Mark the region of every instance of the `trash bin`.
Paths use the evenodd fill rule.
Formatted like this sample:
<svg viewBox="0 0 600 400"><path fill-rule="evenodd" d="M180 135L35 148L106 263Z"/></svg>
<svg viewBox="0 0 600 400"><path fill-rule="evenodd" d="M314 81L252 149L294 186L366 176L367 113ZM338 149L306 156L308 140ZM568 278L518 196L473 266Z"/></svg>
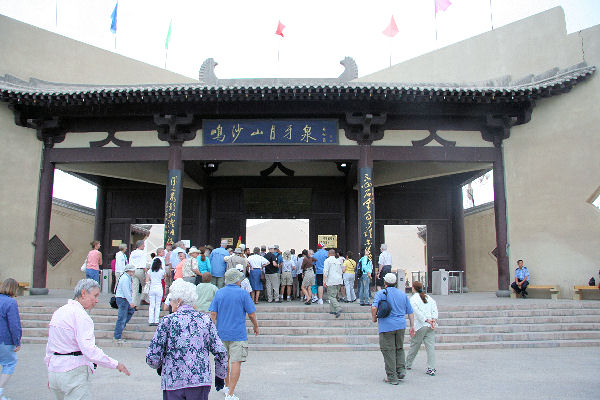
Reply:
<svg viewBox="0 0 600 400"><path fill-rule="evenodd" d="M443 295L448 295L449 272L444 269L441 269L437 271L432 271L432 294Z"/></svg>
<svg viewBox="0 0 600 400"><path fill-rule="evenodd" d="M101 292L106 294L110 293L110 289L112 277L112 270L110 269L102 269L101 272Z"/></svg>

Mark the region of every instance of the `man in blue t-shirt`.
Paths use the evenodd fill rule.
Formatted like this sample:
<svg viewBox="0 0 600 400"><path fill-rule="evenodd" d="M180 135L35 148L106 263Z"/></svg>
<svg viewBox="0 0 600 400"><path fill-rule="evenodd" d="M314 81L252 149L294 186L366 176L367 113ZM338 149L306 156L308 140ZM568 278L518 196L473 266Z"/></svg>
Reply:
<svg viewBox="0 0 600 400"><path fill-rule="evenodd" d="M211 268L212 279L211 283L219 288L223 288L224 284L224 277L226 270L226 262L224 258L225 257L230 255L226 248L227 244L228 244L227 240L221 240L221 247L216 249L211 252L209 257Z"/></svg>
<svg viewBox="0 0 600 400"><path fill-rule="evenodd" d="M328 256L328 252L324 249L324 245L320 242L317 246L318 250L314 253L313 257L316 261L315 267L316 271L316 283L318 294L318 304L323 304L323 277L324 263Z"/></svg>
<svg viewBox="0 0 600 400"><path fill-rule="evenodd" d="M247 313L252 323L255 335L259 335L259 328L255 313L256 308L248 292L241 288L241 282L245 277L243 273L234 268L225 272L224 281L226 286L216 292L209 308L211 318L216 325L219 337L227 349L229 363L228 374L226 378L224 391L227 398L237 399L234 393L241 371L241 363L246 361L248 350L247 334L245 322Z"/></svg>
<svg viewBox="0 0 600 400"><path fill-rule="evenodd" d="M380 349L383 355L387 378L383 381L396 386L405 376L405 356L403 344L406 326L406 321L405 317L407 314L410 322L410 328L409 332L411 337L415 335L413 310L409 300L404 291L398 290L395 286L397 277L393 273L389 273L384 276L384 289L379 291L375 294L371 309L372 317L373 322L378 322L379 339ZM378 319L377 314L379 304L383 300L387 300L391 308L390 314L384 318Z"/></svg>

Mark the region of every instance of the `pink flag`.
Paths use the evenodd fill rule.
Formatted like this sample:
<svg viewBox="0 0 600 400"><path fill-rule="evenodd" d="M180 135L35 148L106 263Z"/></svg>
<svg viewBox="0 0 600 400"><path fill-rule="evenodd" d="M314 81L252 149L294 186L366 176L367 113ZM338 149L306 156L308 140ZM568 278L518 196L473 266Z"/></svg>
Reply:
<svg viewBox="0 0 600 400"><path fill-rule="evenodd" d="M285 27L286 26L279 21L278 20L278 25L275 34L277 35L281 35L279 36L284 37L283 30Z"/></svg>
<svg viewBox="0 0 600 400"><path fill-rule="evenodd" d="M392 15L390 23L383 32L383 34L389 37L394 37L399 31L393 16Z"/></svg>
<svg viewBox="0 0 600 400"><path fill-rule="evenodd" d="M452 3L448 0L434 0L435 6L435 14L436 14L441 11L445 11Z"/></svg>

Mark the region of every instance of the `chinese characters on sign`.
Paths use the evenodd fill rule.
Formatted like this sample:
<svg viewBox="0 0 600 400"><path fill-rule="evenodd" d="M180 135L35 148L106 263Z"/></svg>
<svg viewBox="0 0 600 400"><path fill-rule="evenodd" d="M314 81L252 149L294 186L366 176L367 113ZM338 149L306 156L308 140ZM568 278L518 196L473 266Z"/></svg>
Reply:
<svg viewBox="0 0 600 400"><path fill-rule="evenodd" d="M338 144L338 131L337 120L333 119L299 120L240 120L203 120L203 141L205 145L251 144Z"/></svg>
<svg viewBox="0 0 600 400"><path fill-rule="evenodd" d="M165 243L176 243L179 239L179 235L181 211L181 192L182 188L181 175L182 175L181 170L169 170L169 173L166 190L164 238Z"/></svg>
<svg viewBox="0 0 600 400"><path fill-rule="evenodd" d="M337 248L337 235L318 235L318 243L321 243L325 246L323 247L329 249L333 248Z"/></svg>
<svg viewBox="0 0 600 400"><path fill-rule="evenodd" d="M360 240L361 248L372 252L372 248L374 243L375 202L374 201L374 190L372 180L372 168L360 168L360 196L359 200L360 204Z"/></svg>

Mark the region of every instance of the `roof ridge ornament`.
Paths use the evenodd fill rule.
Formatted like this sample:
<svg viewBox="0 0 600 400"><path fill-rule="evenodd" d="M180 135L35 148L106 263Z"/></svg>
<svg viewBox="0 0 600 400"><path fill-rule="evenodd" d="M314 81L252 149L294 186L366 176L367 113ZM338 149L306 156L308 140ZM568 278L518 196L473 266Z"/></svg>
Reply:
<svg viewBox="0 0 600 400"><path fill-rule="evenodd" d="M219 79L215 73L215 69L218 64L213 58L207 58L202 64L199 70L199 82L205 84L215 86L234 86L242 82L250 82L254 83L258 86L263 85L270 85L278 81L300 84L309 83L314 83L315 79L311 78L280 78L276 79L272 78L242 79ZM352 57L347 56L339 62L346 69L336 78L319 78L325 83L346 83L358 78L358 68L356 62Z"/></svg>

